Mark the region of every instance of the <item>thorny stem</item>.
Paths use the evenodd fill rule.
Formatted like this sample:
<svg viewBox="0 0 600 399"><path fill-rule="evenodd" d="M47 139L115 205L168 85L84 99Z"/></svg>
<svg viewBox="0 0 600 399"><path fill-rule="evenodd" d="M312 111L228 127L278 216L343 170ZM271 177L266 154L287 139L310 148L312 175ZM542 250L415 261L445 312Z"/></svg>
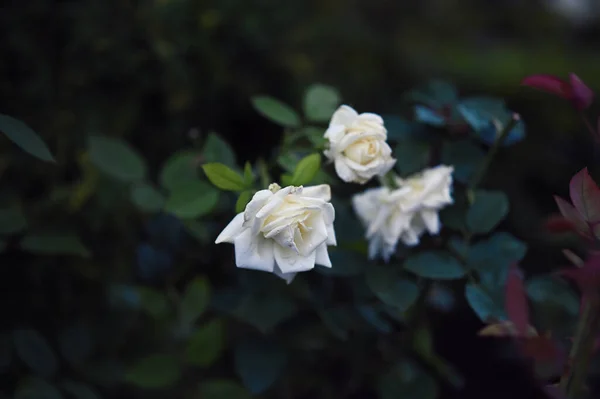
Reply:
<svg viewBox="0 0 600 399"><path fill-rule="evenodd" d="M471 190L475 189L479 184L483 178L496 154L500 148L502 144L507 137L510 132L520 120L520 116L518 114L514 113L511 119L503 129L497 139L494 143L487 155L478 172L475 176L471 181L469 186Z"/></svg>
<svg viewBox="0 0 600 399"><path fill-rule="evenodd" d="M569 356L569 360L571 364L566 374L562 376L560 383L560 387L569 399L576 398L583 387L585 382L592 357L596 338L600 332L600 297L596 295L586 302L583 310L579 319L573 344Z"/></svg>

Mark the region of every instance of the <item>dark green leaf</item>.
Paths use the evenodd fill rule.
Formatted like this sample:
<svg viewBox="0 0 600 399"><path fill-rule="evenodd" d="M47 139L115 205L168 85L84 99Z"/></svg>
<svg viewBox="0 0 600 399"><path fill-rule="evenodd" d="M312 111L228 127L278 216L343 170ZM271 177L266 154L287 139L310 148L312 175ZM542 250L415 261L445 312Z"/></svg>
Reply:
<svg viewBox="0 0 600 399"><path fill-rule="evenodd" d="M19 329L13 331L12 336L16 353L20 360L28 366L32 371L41 376L46 377L51 377L57 372L58 366L57 357L47 341L40 333L32 329Z"/></svg>
<svg viewBox="0 0 600 399"><path fill-rule="evenodd" d="M181 219L194 219L208 214L217 206L219 198L219 192L205 182L198 180L194 180L177 186L172 189L168 198L164 206L165 211L174 215Z"/></svg>
<svg viewBox="0 0 600 399"><path fill-rule="evenodd" d="M134 184L131 189L131 200L142 212L158 212L163 207L165 200L161 193L149 183L141 182L140 183Z"/></svg>
<svg viewBox="0 0 600 399"><path fill-rule="evenodd" d="M402 176L406 177L419 171L426 167L428 165L430 158L430 147L428 143L423 141L409 140L402 140L395 146L394 155L397 160L396 167Z"/></svg>
<svg viewBox="0 0 600 399"><path fill-rule="evenodd" d="M286 296L281 296L274 294L267 295L265 294L252 294L244 299L232 312L238 319L245 321L264 333L268 332L282 322L292 317L298 310L294 302Z"/></svg>
<svg viewBox="0 0 600 399"><path fill-rule="evenodd" d="M81 365L84 361L88 359L92 352L92 338L90 330L84 324L74 324L63 329L59 337L59 345L62 356L72 365L75 366Z"/></svg>
<svg viewBox="0 0 600 399"><path fill-rule="evenodd" d="M544 276L531 279L527 284L527 295L534 301L546 305L550 304L559 307L563 309L572 315L577 315L580 310L580 303L577 295L566 282L555 277L551 276Z"/></svg>
<svg viewBox="0 0 600 399"><path fill-rule="evenodd" d="M251 187L255 179L254 173L253 172L251 163L247 161L245 164L244 169L244 181L246 185L246 186Z"/></svg>
<svg viewBox="0 0 600 399"><path fill-rule="evenodd" d="M125 182L133 182L143 180L146 176L146 165L144 159L127 143L121 139L102 136L90 136L88 143L88 150L91 162L100 170L110 176Z"/></svg>
<svg viewBox="0 0 600 399"><path fill-rule="evenodd" d="M252 106L264 117L279 125L286 127L300 127L300 118L296 112L289 106L274 98L266 96L256 96L251 99Z"/></svg>
<svg viewBox="0 0 600 399"><path fill-rule="evenodd" d="M271 339L263 338L245 339L235 347L234 358L236 371L242 380L244 385L251 393L256 395L265 391L275 383L279 376L283 373L287 358L286 353Z"/></svg>
<svg viewBox="0 0 600 399"><path fill-rule="evenodd" d="M14 397L16 399L63 399L63 396L57 388L51 384L41 379L29 377L17 387Z"/></svg>
<svg viewBox="0 0 600 399"><path fill-rule="evenodd" d="M290 184L295 186L299 186L309 184L313 179L319 170L321 165L321 156L318 152L305 157L297 164L292 176Z"/></svg>
<svg viewBox="0 0 600 399"><path fill-rule="evenodd" d="M46 255L72 255L84 257L89 257L90 253L80 240L78 236L66 233L48 233L46 234L30 234L25 236L20 243L20 245L23 250L37 254Z"/></svg>
<svg viewBox="0 0 600 399"><path fill-rule="evenodd" d="M246 206L250 201L251 200L253 195L254 195L254 191L250 190L246 190L246 191L241 192L237 200L236 205L235 212L238 213L244 212Z"/></svg>
<svg viewBox="0 0 600 399"><path fill-rule="evenodd" d="M221 379L223 380L211 380L203 382L200 387L200 399L251 399L251 397L244 388L234 381Z"/></svg>
<svg viewBox="0 0 600 399"><path fill-rule="evenodd" d="M485 157L485 153L478 147L469 140L461 140L457 141L446 141L443 146L442 153L442 164L452 165L454 168L453 176L456 180L466 184L470 181L481 165Z"/></svg>
<svg viewBox="0 0 600 399"><path fill-rule="evenodd" d="M527 251L527 245L510 234L505 232L500 232L493 235L488 239L479 241L470 248L468 252L467 260L469 267L477 271L481 274L487 271L492 271L505 272L512 263L517 262L523 259Z"/></svg>
<svg viewBox="0 0 600 399"><path fill-rule="evenodd" d="M208 281L205 279L200 277L196 277L187 286L180 305L181 316L185 324L193 324L205 311L210 301L210 289Z"/></svg>
<svg viewBox="0 0 600 399"><path fill-rule="evenodd" d="M507 215L509 211L509 200L504 192L496 191L476 190L473 203L467 212L466 221L468 229L473 233L480 234L488 233L496 227Z"/></svg>
<svg viewBox="0 0 600 399"><path fill-rule="evenodd" d="M181 372L179 362L174 356L165 354L153 354L139 360L126 372L125 381L139 387L148 389L169 387L179 380Z"/></svg>
<svg viewBox="0 0 600 399"><path fill-rule="evenodd" d="M53 157L46 145L34 131L23 122L7 115L0 114L0 131L6 135L9 139L23 150L32 155L44 161L55 162Z"/></svg>
<svg viewBox="0 0 600 399"><path fill-rule="evenodd" d="M0 234L13 234L21 232L27 227L27 221L24 216L20 209L16 207L9 207L11 208L0 209Z"/></svg>
<svg viewBox="0 0 600 399"><path fill-rule="evenodd" d="M139 296L141 309L150 316L156 319L162 318L168 314L170 310L168 301L166 296L163 292L147 287L137 287L136 290Z"/></svg>
<svg viewBox="0 0 600 399"><path fill-rule="evenodd" d="M416 284L408 280L401 278L395 270L389 267L372 266L367 269L366 276L366 280L369 287L380 300L389 305L397 308L403 312L407 310L414 304L419 294L419 289Z"/></svg>
<svg viewBox="0 0 600 399"><path fill-rule="evenodd" d="M62 388L76 399L100 399L100 395L90 386L81 382L70 381L68 380L62 383Z"/></svg>
<svg viewBox="0 0 600 399"><path fill-rule="evenodd" d="M304 113L308 120L318 122L325 122L329 121L337 107L339 106L341 101L339 92L333 87L321 84L312 84L307 90L304 97Z"/></svg>
<svg viewBox="0 0 600 399"><path fill-rule="evenodd" d="M317 127L311 126L307 126L302 129L303 133L315 148L323 148L328 141L324 136L325 130L324 128Z"/></svg>
<svg viewBox="0 0 600 399"><path fill-rule="evenodd" d="M208 367L217 360L223 349L223 340L224 330L222 321L217 319L209 322L195 331L189 339L186 349L186 360L191 364L204 367Z"/></svg>
<svg viewBox="0 0 600 399"><path fill-rule="evenodd" d="M337 248L330 250L329 255L333 267L330 268L319 266L315 268L316 271L324 275L339 276L352 276L361 274L367 266L368 262L366 258L357 253Z"/></svg>
<svg viewBox="0 0 600 399"><path fill-rule="evenodd" d="M216 134L211 132L208 136L203 151L204 162L209 163L217 162L222 163L230 167L235 168L236 164L236 159L234 151L229 144Z"/></svg>
<svg viewBox="0 0 600 399"><path fill-rule="evenodd" d="M210 163L208 164L204 164L202 167L206 175L211 182L213 184L220 189L230 191L244 191L247 187L243 176L226 166L220 163Z"/></svg>
<svg viewBox="0 0 600 399"><path fill-rule="evenodd" d="M465 267L456 259L448 253L443 251L431 251L429 252L421 252L406 259L404 266L406 270L408 270L419 276L434 279L458 279L464 277L466 273Z"/></svg>
<svg viewBox="0 0 600 399"><path fill-rule="evenodd" d="M470 283L466 285L465 294L467 301L473 310L482 321L486 323L493 319L498 319L503 320L507 318L503 307L503 303L499 303L480 286Z"/></svg>
<svg viewBox="0 0 600 399"><path fill-rule="evenodd" d="M12 359L12 344L11 339L9 334L5 333L0 333L0 374L5 372L10 366Z"/></svg>
<svg viewBox="0 0 600 399"><path fill-rule="evenodd" d="M166 161L161 170L159 176L159 181L162 187L168 190L172 190L175 187L198 178L197 169L197 161L199 154L193 151L185 150L174 154Z"/></svg>
<svg viewBox="0 0 600 399"><path fill-rule="evenodd" d="M378 385L379 399L386 399L413 398L418 399L436 399L438 395L438 386L435 379L415 364L409 361L403 361L395 366L392 370L380 377Z"/></svg>

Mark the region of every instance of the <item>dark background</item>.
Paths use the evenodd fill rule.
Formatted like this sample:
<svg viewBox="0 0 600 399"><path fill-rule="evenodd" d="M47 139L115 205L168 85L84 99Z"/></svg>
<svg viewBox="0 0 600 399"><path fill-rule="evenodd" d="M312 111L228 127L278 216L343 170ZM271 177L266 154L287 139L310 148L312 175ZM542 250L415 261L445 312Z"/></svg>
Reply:
<svg viewBox="0 0 600 399"><path fill-rule="evenodd" d="M22 154L8 140L0 139L2 198L17 195L34 212L45 215L36 205L58 185L68 185L79 180L78 158L87 133L95 132L124 138L143 154L154 174L170 153L191 145L190 130L200 135L215 130L232 145L240 163L267 155L279 142L281 130L253 111L248 98L264 92L298 108L303 90L314 81L338 87L345 102L361 110L385 114L406 112L401 94L435 77L453 81L463 93L501 96L526 121L528 136L524 142L501 152L486 181L487 186L505 190L511 199L511 212L505 228L530 245L523 267L529 273L549 271L561 264L559 245L539 230L544 217L556 210L552 194L566 195L569 179L576 171L595 162L591 140L577 116L563 101L518 86L523 77L537 72L564 76L573 71L594 89L600 87L598 4L578 18L540 1L382 1L308 0L304 1L178 0L101 0L69 1L5 1L0 7L0 111L25 121L41 135L59 161L53 169ZM450 315L438 315L438 351L465 372L470 390L460 398L533 397L524 368L500 358L496 344L474 340L471 335L481 324L469 310L460 308ZM2 319L7 328L34 320L54 324L56 315L31 313L21 298L38 296L37 290L47 290L46 297L61 302L60 274L67 271L56 261L38 260L10 248L1 259ZM99 210L88 209L82 214L43 216L42 224L51 224L54 219L77 226L99 255L97 262L122 254L123 260L143 235L143 221L131 216L110 227L92 228L89 219L105 217ZM57 274L35 283L25 269L42 264ZM94 301L93 292L80 293L74 283L69 301ZM227 249L204 256L204 263L223 261ZM115 390L108 394L124 398L128 391ZM15 375L2 380L12 386Z"/></svg>

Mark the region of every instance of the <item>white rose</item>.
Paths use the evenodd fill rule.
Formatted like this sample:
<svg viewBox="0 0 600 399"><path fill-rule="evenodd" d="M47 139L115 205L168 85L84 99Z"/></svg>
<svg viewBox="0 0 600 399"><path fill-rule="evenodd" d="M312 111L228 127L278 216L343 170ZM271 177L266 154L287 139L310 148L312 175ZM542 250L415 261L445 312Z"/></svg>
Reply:
<svg viewBox="0 0 600 399"><path fill-rule="evenodd" d="M323 185L308 187L297 187L289 186L283 189L276 184L270 184L269 189L258 191L246 207L244 212L238 214L221 233L214 243L226 242L235 244L235 259L237 267L272 272L290 283L296 273L313 269L316 264L331 268L327 245L337 245L333 224L335 213L331 202L331 191L329 185Z"/></svg>
<svg viewBox="0 0 600 399"><path fill-rule="evenodd" d="M380 116L372 113L363 113L359 115L354 109L346 105L342 105L333 115L328 128L324 135L329 142L329 147L324 153L328 159L334 161L336 173L343 181L363 184L375 176L383 176L393 167L396 161L391 155L392 151L386 142L387 136L387 131Z"/></svg>
<svg viewBox="0 0 600 399"><path fill-rule="evenodd" d="M402 241L405 245L412 246L419 244L421 234L427 231L431 234L438 234L440 230L439 210L453 202L451 195L452 177L453 167L441 165L435 168L427 169L406 179L396 179L399 188L394 190L384 187L367 190L360 194L355 195L352 200L354 210L362 222L367 228L366 237L369 241L369 257L374 258L380 253L387 262L395 251L398 241Z"/></svg>

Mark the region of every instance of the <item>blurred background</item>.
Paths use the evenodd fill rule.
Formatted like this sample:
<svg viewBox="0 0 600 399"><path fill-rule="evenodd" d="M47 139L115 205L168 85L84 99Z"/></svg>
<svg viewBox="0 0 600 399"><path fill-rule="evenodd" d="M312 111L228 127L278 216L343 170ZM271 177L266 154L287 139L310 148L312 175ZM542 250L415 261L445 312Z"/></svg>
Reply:
<svg viewBox="0 0 600 399"><path fill-rule="evenodd" d="M0 291L3 332L32 327L47 336L51 347L79 347L92 361L59 362L52 381L65 377L91 384L99 397L216 397L196 392L197 383L215 373L231 378L231 364L223 360L210 372L188 371L182 376L184 388L159 393L135 390L115 377L126 360L152 352L150 343L160 327L134 322L107 308L102 299L108 284L145 285L168 297L199 273L208 274L214 284L225 281L232 265L232 248L215 248L211 242L227 220L235 200L225 198L213 215L191 234L169 215L141 215L119 200L123 187L103 180L90 188L85 149L87 134L100 134L124 139L144 157L152 177L175 151L194 148L214 130L230 145L239 164L267 156L281 141L281 129L257 114L248 100L255 94L268 94L299 108L303 91L315 81L338 88L345 102L362 111L411 115L401 94L436 77L454 82L464 95L481 94L504 97L510 108L521 115L527 125L527 139L501 151L484 185L506 191L511 199L511 212L504 228L530 245L522 267L529 273L548 271L565 263L560 254L561 244L542 234L541 223L556 208L552 195L566 196L569 180L575 172L598 161L591 140L578 115L561 100L520 86L521 78L533 73L549 73L564 77L573 71L592 88L600 88L600 3L593 0L429 0L415 1L353 0L285 1L255 0L91 0L69 1L5 1L0 7L0 112L24 121L44 138L58 163L50 166L30 157L4 138L0 139L0 202L25 209L32 230L50 232L57 227L76 233L95 256L85 261L67 256L43 257L21 251L11 235L0 258ZM458 364L468 379L478 380L472 398L503 385L504 394L534 396L517 365L495 365L497 350L465 337L480 326L474 316L460 310L440 318L440 352ZM346 394L338 387L354 377L334 368L321 371L329 392L296 394L284 388L270 397L375 397L359 388ZM0 377L0 389L7 398L22 384L29 368L9 358ZM91 399L72 387L65 396ZM82 326L94 332L87 335L71 331ZM133 340L140 346L132 352L127 349ZM33 357L34 365L49 361ZM207 155L199 152L198 163Z"/></svg>

